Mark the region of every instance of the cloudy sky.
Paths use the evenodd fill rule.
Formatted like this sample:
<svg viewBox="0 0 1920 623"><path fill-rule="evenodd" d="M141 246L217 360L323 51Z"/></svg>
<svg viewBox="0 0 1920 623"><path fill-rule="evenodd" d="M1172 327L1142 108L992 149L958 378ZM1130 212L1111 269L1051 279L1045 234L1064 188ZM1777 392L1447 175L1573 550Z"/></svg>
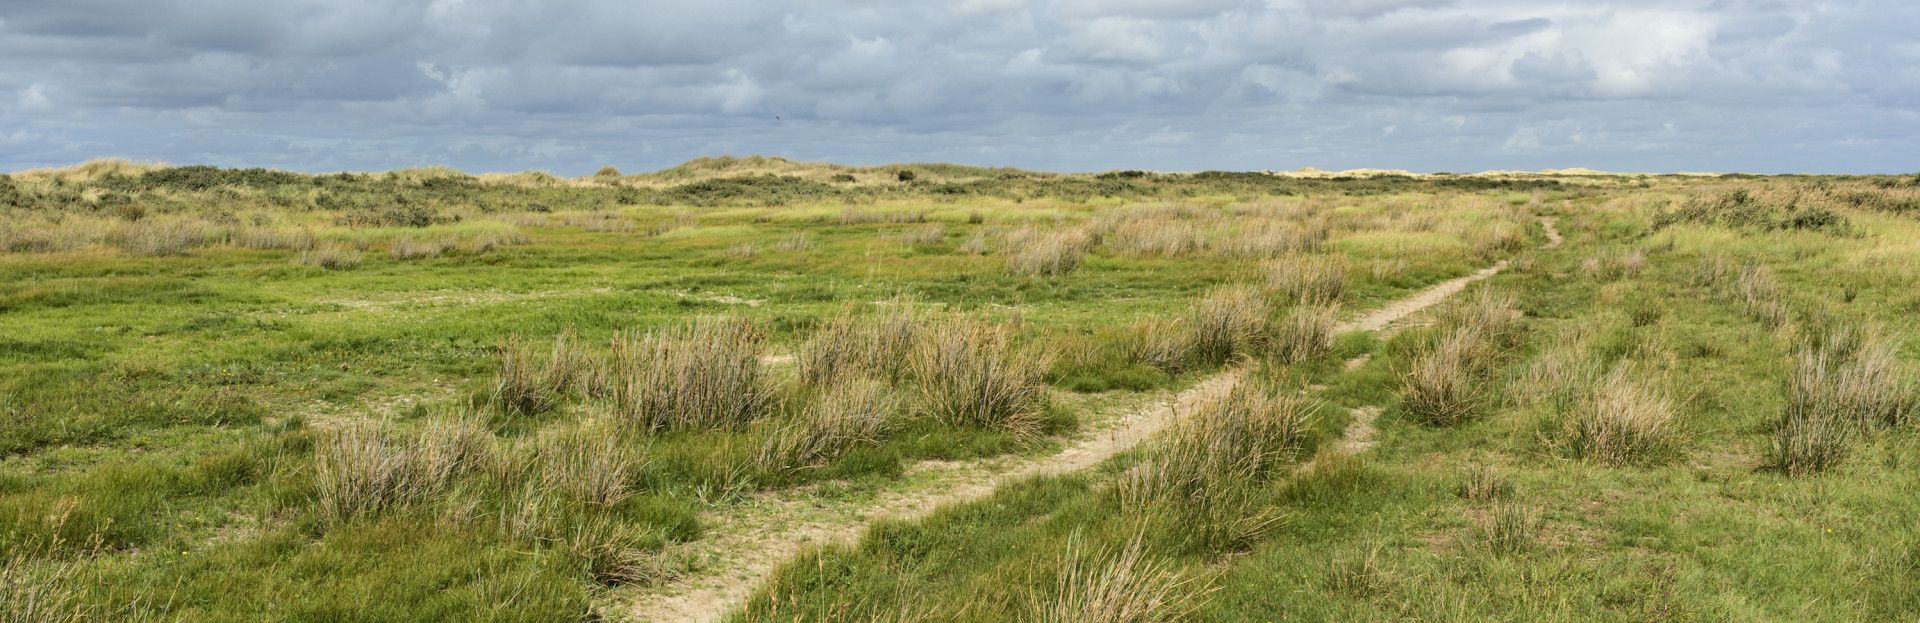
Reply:
<svg viewBox="0 0 1920 623"><path fill-rule="evenodd" d="M1149 168L1166 170L1384 167L1439 171L1582 166L1618 170L1908 172L1920 170L1920 7L1911 0L950 0L640 0L0 0L0 170L67 164L98 156L323 171L447 164L475 171L540 169L580 175L609 162L630 171L661 168L698 155L763 153L855 163L946 161L1066 170Z"/></svg>

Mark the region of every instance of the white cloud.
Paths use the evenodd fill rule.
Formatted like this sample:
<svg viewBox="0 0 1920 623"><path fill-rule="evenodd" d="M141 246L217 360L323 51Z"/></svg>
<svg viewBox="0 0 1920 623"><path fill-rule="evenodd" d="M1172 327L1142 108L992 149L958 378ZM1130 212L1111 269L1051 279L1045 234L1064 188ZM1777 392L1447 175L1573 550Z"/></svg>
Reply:
<svg viewBox="0 0 1920 623"><path fill-rule="evenodd" d="M46 92L45 84L36 83L29 86L21 92L19 99L19 106L24 110L31 112L40 112L52 109L52 103Z"/></svg>
<svg viewBox="0 0 1920 623"><path fill-rule="evenodd" d="M1890 0L1803 4L1762 0L1616 0L1608 2L1496 0L966 0L932 3L837 0L656 2L496 0L242 2L238 0L9 0L0 28L0 78L0 134L41 136L56 148L0 152L0 169L49 164L115 151L170 160L258 164L305 157L309 169L439 161L474 167L661 166L714 148L879 161L991 156L1003 164L1073 168L1371 166L1463 170L1555 159L1564 164L1645 163L1631 168L1812 168L1805 160L1911 167L1897 146L1920 135L1920 49L1905 30L1920 19L1920 5Z"/></svg>

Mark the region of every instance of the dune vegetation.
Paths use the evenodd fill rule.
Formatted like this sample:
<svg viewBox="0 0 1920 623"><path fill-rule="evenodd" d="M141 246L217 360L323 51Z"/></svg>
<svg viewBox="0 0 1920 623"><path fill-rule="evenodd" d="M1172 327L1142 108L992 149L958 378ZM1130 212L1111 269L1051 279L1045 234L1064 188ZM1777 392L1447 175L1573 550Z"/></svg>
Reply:
<svg viewBox="0 0 1920 623"><path fill-rule="evenodd" d="M329 174L107 161L0 176L0 621L625 621L1912 620L1920 608L1920 176L1683 176L1556 174L1291 176L1238 172L1062 174L935 164L858 167L755 158L705 158L653 173L469 175L449 168Z"/></svg>

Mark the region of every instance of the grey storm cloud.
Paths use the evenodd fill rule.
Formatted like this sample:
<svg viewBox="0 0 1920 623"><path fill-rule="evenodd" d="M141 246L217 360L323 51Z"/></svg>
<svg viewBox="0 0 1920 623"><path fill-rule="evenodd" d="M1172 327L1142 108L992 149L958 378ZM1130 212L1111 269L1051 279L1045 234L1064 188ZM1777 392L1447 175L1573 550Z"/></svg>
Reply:
<svg viewBox="0 0 1920 623"><path fill-rule="evenodd" d="M1920 169L1910 152L1920 134L1920 42L1905 32L1920 20L1920 6L1905 0L1820 1L1716 0L1521 1L1516 0L966 0L931 2L852 0L637 2L615 0L0 0L0 170L55 165L101 156L321 170L448 164L474 170L544 169L577 174L609 162L632 170L665 166L696 155L761 153L852 162L951 161L1074 170L1139 167L1175 170L1385 167L1433 170L1583 166L1632 170L1894 171Z"/></svg>

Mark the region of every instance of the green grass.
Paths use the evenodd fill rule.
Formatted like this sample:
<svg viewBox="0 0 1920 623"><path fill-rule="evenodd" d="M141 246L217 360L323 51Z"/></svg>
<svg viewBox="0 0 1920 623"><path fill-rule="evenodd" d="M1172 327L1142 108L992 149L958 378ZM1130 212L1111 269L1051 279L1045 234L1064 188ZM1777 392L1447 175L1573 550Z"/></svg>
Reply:
<svg viewBox="0 0 1920 623"><path fill-rule="evenodd" d="M1771 468L1768 455L1796 349L1822 325L1880 326L1902 374L1912 374L1920 312L1920 223L1898 209L1904 188L1836 177L1811 194L1846 227L1764 227L1713 212L1662 218L1663 211L1740 186L1799 188L1802 180L1624 179L1371 178L1339 181L1233 174L1092 176L918 165L913 183L876 170L748 160L578 182L531 176L476 178L445 170L317 177L257 170L93 168L9 176L0 211L0 555L29 578L56 577L84 603L136 611L153 620L618 620L625 592L699 569L671 553L756 494L801 496L895 487L917 462L1051 453L1116 395L1181 387L1245 356L1260 360L1250 382L1315 399L1306 447L1327 446L1359 406L1383 407L1374 451L1226 479L1190 509L1117 505L1113 483L1158 454L1159 440L1089 472L1024 482L917 522L882 522L857 545L813 551L787 565L741 616L752 620L911 613L929 620L1022 620L1086 595L1072 590L1134 551L1197 620L1508 619L1900 620L1920 613L1914 423L1887 423L1852 437L1842 461L1815 474ZM788 363L761 366L766 395L725 426L650 427L616 418L585 367L565 385L521 387L534 402L492 401L510 335L542 362L553 339L566 334L584 366L609 355L613 336L682 329L700 317L727 316L765 333L764 354L794 354L847 310L910 299L925 328L951 316L1006 328L1005 358L1028 357L1044 394L979 423L926 408L947 387L899 365L857 365L877 419L793 456L761 451L826 404ZM1474 365L1485 401L1452 426L1419 425L1400 401L1409 364L1449 329L1445 323L1384 338L1359 332L1273 358L1271 332L1303 308L1261 291L1274 261L1344 266L1343 317L1510 256L1518 261L1490 287L1514 296L1525 326ZM1576 333L1595 366L1631 365L1636 385L1671 398L1674 416L1660 446L1614 462L1569 451L1552 401L1528 401L1530 370ZM430 494L347 515L323 512L322 460L332 434L364 424L403 440L479 420L471 465L433 476ZM1271 225L1330 231L1310 257L1262 257L1200 244L1162 255L1125 251L1094 239L1069 273L1032 276L1008 272L1005 246L1017 231L1098 232L1109 213L1187 223L1220 239ZM1725 288L1693 283L1705 257L1767 266L1777 278L1786 323L1765 324ZM1195 353L1186 338L1208 293L1243 286L1250 292L1246 339L1224 353ZM314 243L359 253L353 266L303 264L302 250L240 241L249 228L310 233ZM201 238L164 253L123 240L149 219L195 223ZM1529 250L1534 206L1557 215L1569 243L1550 252ZM1499 501L1460 497L1461 483L1486 468L1507 485ZM1638 249L1646 259L1639 271L1583 272L1586 258L1619 258ZM388 253L392 244L452 240L441 254ZM631 466L587 461L611 448Z"/></svg>

